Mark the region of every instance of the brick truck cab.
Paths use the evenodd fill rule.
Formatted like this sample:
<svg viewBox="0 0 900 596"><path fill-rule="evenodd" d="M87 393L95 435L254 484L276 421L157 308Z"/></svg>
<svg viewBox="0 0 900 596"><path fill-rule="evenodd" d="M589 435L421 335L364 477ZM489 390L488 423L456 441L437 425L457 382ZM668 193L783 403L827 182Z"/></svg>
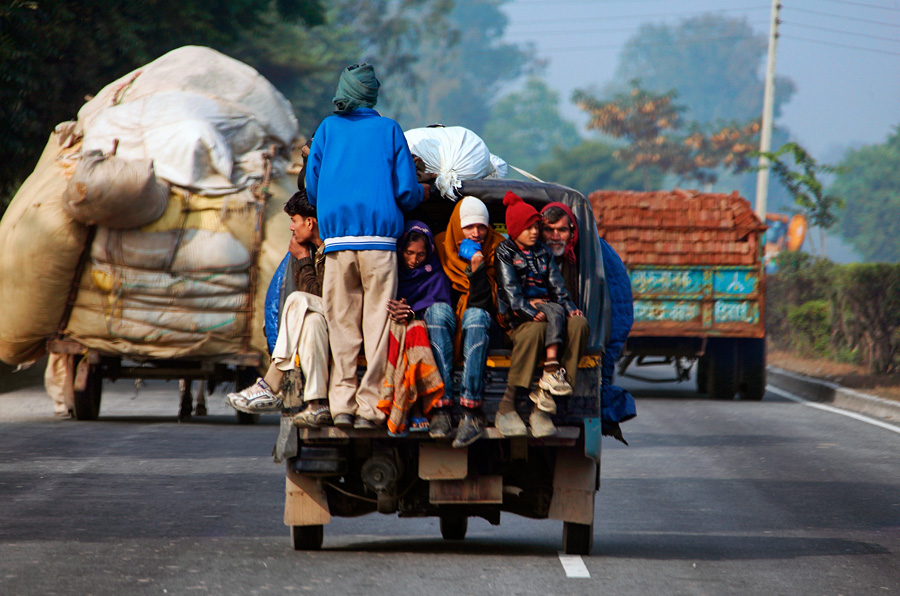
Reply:
<svg viewBox="0 0 900 596"><path fill-rule="evenodd" d="M747 400L761 400L766 390L764 333L765 287L763 235L767 227L757 218L748 202L737 194L717 194L677 189L657 192L597 191L589 195L600 235L619 253L629 271L634 299L634 323L619 365L619 374L626 374L629 367L664 363L675 366L675 380L688 380L693 363L697 363L697 390L717 399L733 399L736 394Z"/></svg>
<svg viewBox="0 0 900 596"><path fill-rule="evenodd" d="M450 439L432 440L427 433L413 433L401 438L390 437L384 429L366 430L330 428L297 430L298 454L287 461L284 521L291 529L292 545L297 550L319 549L323 543L324 529L333 516L351 517L375 512L410 517L439 517L443 539L460 540L465 537L469 517L480 517L497 526L504 511L528 517L563 521L563 548L571 554L589 554L593 541L594 497L599 486L601 361L610 323L609 300L597 231L588 201L579 192L553 184L498 180L464 181L460 196L476 196L487 205L492 223L504 222L503 194L510 189L539 210L548 202L559 201L569 205L578 220L580 294L576 299L592 326L587 354L581 359L577 386L572 396L558 399L558 414L553 418L559 433L543 440L530 437L503 438L491 423L506 385L510 351L504 334L497 334L491 345L486 372L485 410L489 425L486 436L467 448L453 450ZM445 229L454 205L448 200L426 202L408 217L426 222L437 233ZM527 398L517 403L521 414L531 410Z"/></svg>

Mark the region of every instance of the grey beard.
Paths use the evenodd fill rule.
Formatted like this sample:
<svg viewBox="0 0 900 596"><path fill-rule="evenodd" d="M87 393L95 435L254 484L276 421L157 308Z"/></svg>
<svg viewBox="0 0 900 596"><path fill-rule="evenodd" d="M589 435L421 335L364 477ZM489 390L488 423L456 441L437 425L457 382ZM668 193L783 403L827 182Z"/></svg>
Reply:
<svg viewBox="0 0 900 596"><path fill-rule="evenodd" d="M549 247L554 257L561 257L565 252L566 245L558 243L548 243L548 247Z"/></svg>

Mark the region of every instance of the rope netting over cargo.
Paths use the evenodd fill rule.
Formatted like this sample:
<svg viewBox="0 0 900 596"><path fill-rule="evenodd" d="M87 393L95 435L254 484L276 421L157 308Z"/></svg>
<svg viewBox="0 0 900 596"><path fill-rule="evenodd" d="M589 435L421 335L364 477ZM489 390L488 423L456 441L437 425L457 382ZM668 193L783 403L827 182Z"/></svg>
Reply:
<svg viewBox="0 0 900 596"><path fill-rule="evenodd" d="M291 148L297 137L297 123L288 101L254 69L208 48L188 47L177 49L108 85L80 110L78 120L57 126L36 169L20 189L0 223L0 277L17 282L0 284L0 359L15 364L35 358L57 331L89 348L135 357L157 358L230 354L249 351L266 353L262 327L265 289L286 251L291 234L281 208L296 188L294 176L287 175Z"/></svg>
<svg viewBox="0 0 900 596"><path fill-rule="evenodd" d="M675 189L670 191L594 191L589 196L599 234L613 247L627 265L696 265L714 263L721 265L751 265L756 264L761 232L767 228L754 213L749 203L736 192L729 194L705 193L689 190Z"/></svg>

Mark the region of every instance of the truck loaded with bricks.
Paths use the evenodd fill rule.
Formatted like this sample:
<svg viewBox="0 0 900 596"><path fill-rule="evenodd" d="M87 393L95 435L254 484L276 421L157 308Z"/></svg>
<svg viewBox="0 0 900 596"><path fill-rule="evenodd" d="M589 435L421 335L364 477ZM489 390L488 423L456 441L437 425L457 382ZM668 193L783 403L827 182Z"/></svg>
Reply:
<svg viewBox="0 0 900 596"><path fill-rule="evenodd" d="M749 203L737 194L716 194L677 189L656 192L596 191L589 196L600 235L619 253L629 271L634 299L634 323L619 364L619 374L655 381L660 380L627 373L629 367L664 363L674 366L677 381L686 381L695 362L697 390L716 399L729 400L738 395L745 400L761 400L766 390L766 365L764 327L765 295L763 224L754 213Z"/></svg>

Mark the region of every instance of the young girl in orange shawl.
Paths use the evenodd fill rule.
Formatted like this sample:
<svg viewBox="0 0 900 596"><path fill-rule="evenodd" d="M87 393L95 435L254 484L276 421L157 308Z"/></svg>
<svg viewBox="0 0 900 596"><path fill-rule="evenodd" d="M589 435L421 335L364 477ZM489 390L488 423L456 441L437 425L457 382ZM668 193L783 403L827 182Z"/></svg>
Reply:
<svg viewBox="0 0 900 596"><path fill-rule="evenodd" d="M452 283L451 301L455 306L455 312L450 309L430 309L425 318L429 335L445 385L444 397L436 403L429 434L434 438L447 437L451 431L451 412L457 393L462 415L453 446L462 447L472 444L484 435L485 421L482 409L484 386L484 375L489 344L489 333L496 303L496 284L494 274L494 251L504 238L490 227L487 208L479 199L469 196L459 201L452 214L446 231L435 237L436 248L442 267ZM452 379L454 348L463 354L463 373L458 393Z"/></svg>

